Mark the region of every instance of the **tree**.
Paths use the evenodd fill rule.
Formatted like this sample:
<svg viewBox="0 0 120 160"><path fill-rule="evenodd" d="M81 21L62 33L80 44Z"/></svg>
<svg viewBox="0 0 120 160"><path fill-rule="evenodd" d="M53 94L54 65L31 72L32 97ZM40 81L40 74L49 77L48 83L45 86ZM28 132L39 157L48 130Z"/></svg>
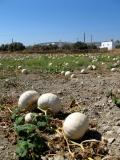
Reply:
<svg viewBox="0 0 120 160"><path fill-rule="evenodd" d="M9 51L21 51L25 49L25 47L22 43L18 42L13 42L15 43L11 43L9 46Z"/></svg>
<svg viewBox="0 0 120 160"><path fill-rule="evenodd" d="M0 51L8 51L9 46L7 45L9 44L2 44L0 47Z"/></svg>
<svg viewBox="0 0 120 160"><path fill-rule="evenodd" d="M0 51L12 51L10 52L15 51L21 51L25 49L25 47L22 43L18 42L13 42L15 43L6 44L2 44L0 47Z"/></svg>
<svg viewBox="0 0 120 160"><path fill-rule="evenodd" d="M88 49L88 47L86 43L81 42L78 42L74 43L73 47L74 49L78 49L83 50Z"/></svg>
<svg viewBox="0 0 120 160"><path fill-rule="evenodd" d="M88 47L88 49L97 49L97 46L96 45L92 43L93 44L89 44Z"/></svg>
<svg viewBox="0 0 120 160"><path fill-rule="evenodd" d="M68 44L64 44L62 47L62 49L67 50L71 50L72 49L72 45Z"/></svg>
<svg viewBox="0 0 120 160"><path fill-rule="evenodd" d="M120 48L120 40L116 40L115 43L115 48Z"/></svg>

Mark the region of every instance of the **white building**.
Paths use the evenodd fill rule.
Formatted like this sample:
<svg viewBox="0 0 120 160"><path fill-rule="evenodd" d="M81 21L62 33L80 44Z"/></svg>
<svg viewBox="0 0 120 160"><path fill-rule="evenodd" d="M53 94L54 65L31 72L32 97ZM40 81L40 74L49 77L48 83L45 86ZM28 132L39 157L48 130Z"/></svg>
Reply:
<svg viewBox="0 0 120 160"><path fill-rule="evenodd" d="M113 41L104 41L106 42L101 42L101 44L100 48L102 49L103 48L107 48L109 50L113 50L111 49L115 48L114 43Z"/></svg>

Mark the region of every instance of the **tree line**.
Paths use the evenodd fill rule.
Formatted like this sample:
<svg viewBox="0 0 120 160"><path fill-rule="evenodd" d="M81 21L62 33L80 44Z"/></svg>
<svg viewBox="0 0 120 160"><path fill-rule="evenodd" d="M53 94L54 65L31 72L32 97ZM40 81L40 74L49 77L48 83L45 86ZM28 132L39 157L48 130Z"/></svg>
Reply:
<svg viewBox="0 0 120 160"><path fill-rule="evenodd" d="M26 47L24 47L26 46L19 42L12 42L14 43L6 44L2 44L0 47L0 51L11 51L9 52L20 51L25 50Z"/></svg>
<svg viewBox="0 0 120 160"><path fill-rule="evenodd" d="M6 44L2 44L0 47L0 51L4 52L4 51L8 52L23 51L39 52L60 51L73 51L78 50L76 51L83 50L81 51L86 50L97 49L97 46L96 45L92 43L93 44L88 44L83 42L69 43L63 43L62 46L56 45L58 44L53 44L45 45L37 44L29 46L25 46L23 43L19 42L12 42L14 43Z"/></svg>
<svg viewBox="0 0 120 160"><path fill-rule="evenodd" d="M116 43L116 47L115 45L116 48L120 48L120 40L118 40L114 43Z"/></svg>
<svg viewBox="0 0 120 160"><path fill-rule="evenodd" d="M48 52L52 51L50 52L56 51L54 52L58 51L58 52L62 51L60 52L64 51L62 52L66 51L70 52L71 51L81 51L86 50L97 49L97 46L94 44L89 44L81 42L78 42L74 43L61 43L63 44L59 46L59 44L54 44L44 45L38 44L31 46L29 46L25 49L29 51L40 52Z"/></svg>

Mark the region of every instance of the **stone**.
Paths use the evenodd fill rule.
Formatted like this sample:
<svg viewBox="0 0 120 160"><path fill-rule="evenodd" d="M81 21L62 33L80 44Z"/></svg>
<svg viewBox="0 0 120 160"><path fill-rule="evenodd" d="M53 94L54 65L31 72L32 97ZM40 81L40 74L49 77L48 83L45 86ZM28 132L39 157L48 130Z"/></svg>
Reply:
<svg viewBox="0 0 120 160"><path fill-rule="evenodd" d="M120 128L117 130L117 134L120 134Z"/></svg>
<svg viewBox="0 0 120 160"><path fill-rule="evenodd" d="M106 135L112 135L113 133L113 131L111 130L109 131L108 132L107 130Z"/></svg>
<svg viewBox="0 0 120 160"><path fill-rule="evenodd" d="M49 157L48 160L54 160L54 158L53 157Z"/></svg>
<svg viewBox="0 0 120 160"><path fill-rule="evenodd" d="M60 155L56 155L55 157L54 155L54 160L65 160L64 156Z"/></svg>
<svg viewBox="0 0 120 160"><path fill-rule="evenodd" d="M63 91L62 90L58 90L57 93L57 94L62 95L63 95Z"/></svg>
<svg viewBox="0 0 120 160"><path fill-rule="evenodd" d="M42 160L47 160L47 158L42 156L41 159Z"/></svg>
<svg viewBox="0 0 120 160"><path fill-rule="evenodd" d="M5 146L0 146L0 150L4 150L5 148Z"/></svg>
<svg viewBox="0 0 120 160"><path fill-rule="evenodd" d="M107 139L109 144L112 144L115 140L115 138L109 138Z"/></svg>
<svg viewBox="0 0 120 160"><path fill-rule="evenodd" d="M116 121L116 126L120 126L120 121L118 121L117 123Z"/></svg>
<svg viewBox="0 0 120 160"><path fill-rule="evenodd" d="M105 125L102 127L102 128L104 132L107 132L109 130L109 126Z"/></svg>
<svg viewBox="0 0 120 160"><path fill-rule="evenodd" d="M108 99L108 103L112 103L112 99Z"/></svg>
<svg viewBox="0 0 120 160"><path fill-rule="evenodd" d="M116 133L118 133L120 129L120 127L118 126L114 126L113 128Z"/></svg>

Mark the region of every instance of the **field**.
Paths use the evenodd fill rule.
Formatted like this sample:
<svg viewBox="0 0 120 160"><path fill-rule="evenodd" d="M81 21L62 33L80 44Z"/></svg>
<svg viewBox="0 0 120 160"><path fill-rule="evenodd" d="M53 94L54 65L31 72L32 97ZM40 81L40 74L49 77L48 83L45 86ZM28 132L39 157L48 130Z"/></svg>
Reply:
<svg viewBox="0 0 120 160"><path fill-rule="evenodd" d="M43 55L37 54L27 55L13 54L15 55L1 54L0 57L0 90L1 88L0 97L0 160L10 160L17 159L17 156L15 155L16 141L17 137L13 129L13 125L10 118L13 113L15 108L17 108L17 105L19 97L22 93L28 90L36 90L41 96L41 94L50 92L56 94L60 98L62 103L64 116L73 112L79 111L85 114L89 117L90 125L89 130L83 138L82 140L76 142L74 149L69 140L68 141L63 137L62 141L60 138L54 139L56 132L52 135L45 133L48 139L53 140L54 151L49 150L42 155L42 159L57 160L81 159L82 160L119 160L120 158L120 104L119 100L120 96L120 57L119 53L115 54L106 53L102 54L84 54L68 55L64 54L58 55L53 54ZM70 71L75 75L74 79L70 77L66 78L65 75L61 74L61 71ZM59 122L58 117L62 115L57 115L52 119L56 120L55 125L59 127L60 120ZM22 68L27 69L28 73L26 74L21 73L21 69L18 69L18 66L22 66ZM82 150L78 144L86 140L90 140L84 143ZM94 64L95 68L87 67ZM81 72L82 68L86 70L82 74ZM72 158L71 152L75 154ZM57 156L60 154L61 155L61 159ZM91 141L96 138L96 141ZM71 147L71 151L70 152L69 147ZM65 142L61 143L64 139ZM56 150L54 148L56 145Z"/></svg>

